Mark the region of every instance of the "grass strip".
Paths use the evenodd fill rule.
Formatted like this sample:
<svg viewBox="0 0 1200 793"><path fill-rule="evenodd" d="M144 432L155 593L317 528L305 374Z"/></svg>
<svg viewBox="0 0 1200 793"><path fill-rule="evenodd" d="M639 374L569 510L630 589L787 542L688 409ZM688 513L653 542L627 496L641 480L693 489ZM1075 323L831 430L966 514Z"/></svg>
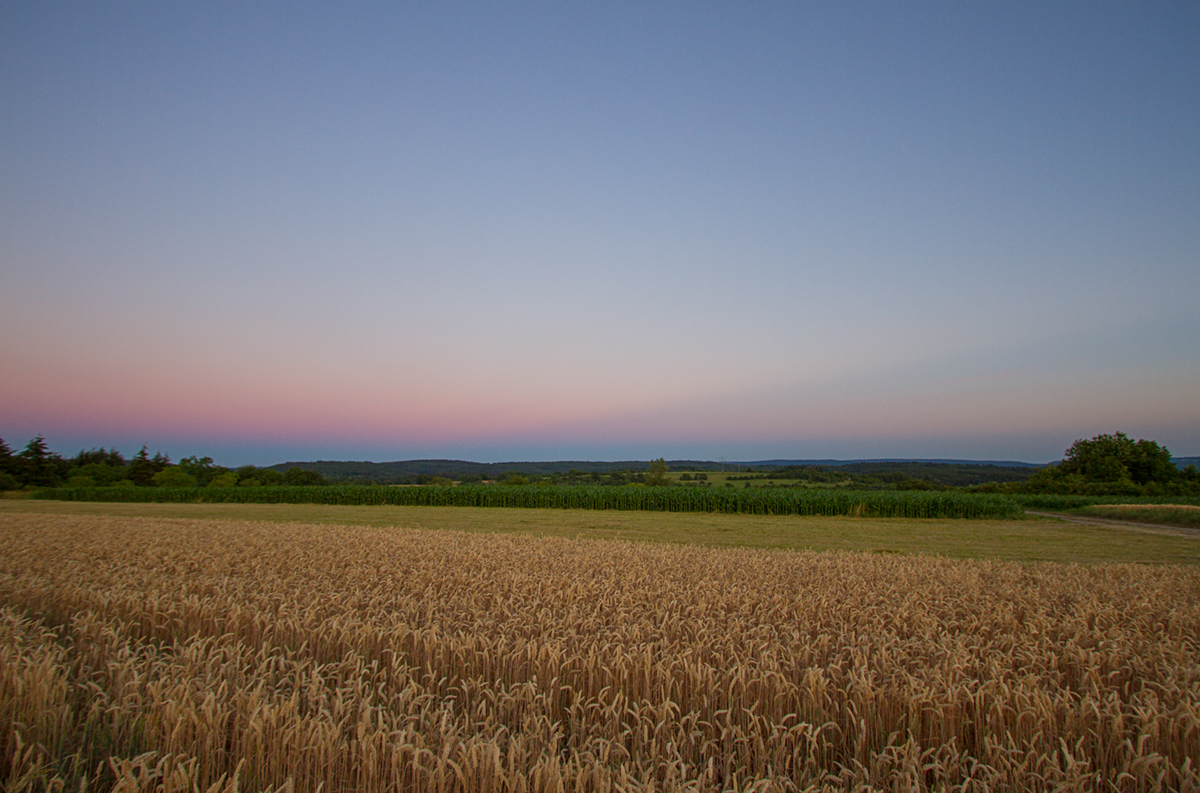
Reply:
<svg viewBox="0 0 1200 793"><path fill-rule="evenodd" d="M825 551L856 551L869 553L1071 563L1130 562L1200 564L1200 537L1165 530L1156 532L1069 523L1056 519L983 520L748 515L744 514L412 506L349 506L304 504L172 503L131 503L21 500L0 502L0 514L41 514L236 520L416 528L477 533L612 540L704 546Z"/></svg>
<svg viewBox="0 0 1200 793"><path fill-rule="evenodd" d="M1176 526L1183 528L1200 529L1200 507L1188 505L1111 504L1091 506L1074 511L1078 514L1094 517L1143 523Z"/></svg>

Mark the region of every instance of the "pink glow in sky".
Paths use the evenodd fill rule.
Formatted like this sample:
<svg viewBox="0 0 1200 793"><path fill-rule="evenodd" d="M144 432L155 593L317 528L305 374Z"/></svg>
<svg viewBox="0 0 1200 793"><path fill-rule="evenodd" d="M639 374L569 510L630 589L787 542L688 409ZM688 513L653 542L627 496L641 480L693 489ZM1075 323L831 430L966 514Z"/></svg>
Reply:
<svg viewBox="0 0 1200 793"><path fill-rule="evenodd" d="M39 432L64 453L98 445L211 455L224 465L303 459L560 459L910 457L1055 460L1074 439L1117 430L1161 441L1179 456L1200 454L1200 148L1200 80L1200 12L1191 5L1139 8L977 6L862 13L837 4L694 7L295 8L87 7L66 14L31 3L3 11L0 35L0 436L17 447Z"/></svg>

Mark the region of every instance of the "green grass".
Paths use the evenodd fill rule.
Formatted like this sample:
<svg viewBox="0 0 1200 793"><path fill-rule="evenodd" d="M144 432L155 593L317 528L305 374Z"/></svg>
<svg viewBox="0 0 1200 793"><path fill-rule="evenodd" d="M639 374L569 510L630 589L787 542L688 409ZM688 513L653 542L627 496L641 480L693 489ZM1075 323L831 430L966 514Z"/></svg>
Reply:
<svg viewBox="0 0 1200 793"><path fill-rule="evenodd" d="M1147 506L1156 505L1183 505L1200 506L1200 496L1173 495L1155 496L1109 496L1050 494L1014 494L1009 496L1025 509L1043 510L1059 512L1083 509L1090 506L1131 505Z"/></svg>
<svg viewBox="0 0 1200 793"><path fill-rule="evenodd" d="M1091 506L1083 509L1075 510L1075 514L1118 520L1131 521L1152 524L1168 525L1196 529L1200 529L1200 507L1184 505L1115 504Z"/></svg>
<svg viewBox="0 0 1200 793"><path fill-rule="evenodd" d="M936 555L958 558L989 558L1028 561L1085 562L1200 563L1200 536L1167 530L1156 532L1075 524L1051 519L985 520L874 518L511 508L379 506L345 506L308 504L110 503L16 500L0 502L0 518L13 513L83 514L169 518L218 519L408 527L485 533L492 532L733 547L800 549Z"/></svg>

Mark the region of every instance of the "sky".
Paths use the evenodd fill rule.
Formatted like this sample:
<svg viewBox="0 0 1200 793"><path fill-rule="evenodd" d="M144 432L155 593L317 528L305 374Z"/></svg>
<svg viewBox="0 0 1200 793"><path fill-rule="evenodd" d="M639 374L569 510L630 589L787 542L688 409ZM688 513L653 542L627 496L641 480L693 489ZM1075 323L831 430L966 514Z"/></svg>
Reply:
<svg viewBox="0 0 1200 793"><path fill-rule="evenodd" d="M924 458L1055 461L1074 440L1117 431L1158 441L1178 456L1200 455L1200 5L1105 3L68 3L12 1L0 5L0 436L16 450L38 433L63 454L100 446L212 457L225 466L304 460L530 460Z"/></svg>

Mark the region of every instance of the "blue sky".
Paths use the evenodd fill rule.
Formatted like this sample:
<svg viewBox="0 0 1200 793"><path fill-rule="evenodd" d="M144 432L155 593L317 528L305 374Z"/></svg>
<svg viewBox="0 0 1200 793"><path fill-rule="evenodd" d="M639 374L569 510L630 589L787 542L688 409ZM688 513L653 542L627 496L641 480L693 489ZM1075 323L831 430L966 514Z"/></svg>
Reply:
<svg viewBox="0 0 1200 793"><path fill-rule="evenodd" d="M1158 440L1180 456L1200 453L1200 10L1193 4L747 4L463 4L417 5L6 3L0 21L0 433L13 446L40 432L61 451L101 445L210 455L227 465L301 459L535 459L908 457L1055 460L1074 439L1117 430Z"/></svg>

